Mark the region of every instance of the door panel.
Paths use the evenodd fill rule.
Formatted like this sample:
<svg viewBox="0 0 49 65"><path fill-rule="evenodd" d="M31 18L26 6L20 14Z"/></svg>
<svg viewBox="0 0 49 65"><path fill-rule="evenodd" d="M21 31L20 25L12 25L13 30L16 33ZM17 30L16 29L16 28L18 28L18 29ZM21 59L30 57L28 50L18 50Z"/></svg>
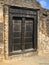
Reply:
<svg viewBox="0 0 49 65"><path fill-rule="evenodd" d="M21 37L21 32L14 32L13 37Z"/></svg>
<svg viewBox="0 0 49 65"><path fill-rule="evenodd" d="M32 48L33 50L32 42L26 42L25 45L25 49L31 49Z"/></svg>
<svg viewBox="0 0 49 65"><path fill-rule="evenodd" d="M28 49L33 48L33 19L28 19L30 18L26 19L25 20L25 38L24 36L25 42L25 49Z"/></svg>
<svg viewBox="0 0 49 65"><path fill-rule="evenodd" d="M13 51L20 50L21 50L21 18L14 18L12 23L13 23L12 27L13 25Z"/></svg>

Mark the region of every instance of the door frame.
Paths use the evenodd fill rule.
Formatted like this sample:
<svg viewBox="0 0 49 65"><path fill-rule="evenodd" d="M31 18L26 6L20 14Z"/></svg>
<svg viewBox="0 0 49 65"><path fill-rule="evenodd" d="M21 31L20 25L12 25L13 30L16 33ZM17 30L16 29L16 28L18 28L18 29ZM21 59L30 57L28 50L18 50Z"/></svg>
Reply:
<svg viewBox="0 0 49 65"><path fill-rule="evenodd" d="M33 51L37 51L37 29L38 28L37 25L38 25L38 13L37 13L37 10L35 10L36 11L36 15L35 16L34 15L31 18L34 19L34 32L33 32L34 33L34 47L35 49ZM10 22L11 19L12 19L13 16L16 16L17 17L17 15L15 15L9 12L9 22ZM9 36L8 37L9 37L9 43L10 43L10 33L8 33ZM26 9L26 8L23 7L18 7L22 9ZM9 23L9 29L10 29L10 23ZM9 55L11 55L9 51ZM31 10L34 10L34 9L31 9ZM9 44L8 44L8 47L9 47ZM24 52L21 52L24 53ZM11 24L11 25L13 25ZM9 48L8 49L9 50ZM17 8L17 7L16 7ZM27 9L28 9L28 8ZM9 9L10 10L10 9ZM30 10L30 9L29 9ZM10 32L10 31L9 31ZM36 41L35 40L36 40ZM30 51L29 52L30 52Z"/></svg>

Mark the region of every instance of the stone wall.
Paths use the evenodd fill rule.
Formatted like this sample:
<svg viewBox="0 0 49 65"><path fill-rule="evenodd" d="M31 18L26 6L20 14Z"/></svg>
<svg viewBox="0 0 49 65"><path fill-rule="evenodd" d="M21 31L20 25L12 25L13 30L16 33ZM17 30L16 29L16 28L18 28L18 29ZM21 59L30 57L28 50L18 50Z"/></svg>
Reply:
<svg viewBox="0 0 49 65"><path fill-rule="evenodd" d="M3 20L4 22L3 17L3 6L0 2L0 58L3 59L4 55L4 25Z"/></svg>
<svg viewBox="0 0 49 65"><path fill-rule="evenodd" d="M46 54L49 55L49 10L46 10L46 9L41 8L41 5L38 2L36 2L36 0L27 0L25 1L25 0L21 0L22 2L20 3L20 0L16 0L14 1L14 0L12 0L10 1L10 0L4 0L4 1L3 0L2 1L0 1L0 12L1 14L0 14L0 58L3 58L4 56L6 58L8 57L8 54L9 52L8 52L8 21L10 20L8 19L8 14L10 13L8 12L8 6L5 6L3 7L4 4L6 4L6 5L19 6L19 7L27 7L27 8L33 8L33 9L41 9L38 11L38 49L37 50L38 50L38 53L39 55L46 55ZM3 2L2 1L3 1ZM15 2L16 1L16 2ZM33 3L32 3L33 2Z"/></svg>
<svg viewBox="0 0 49 65"><path fill-rule="evenodd" d="M4 0L3 3L8 5L15 6L24 7L37 9L39 8L36 6L36 0Z"/></svg>
<svg viewBox="0 0 49 65"><path fill-rule="evenodd" d="M38 30L39 28L38 33L38 42L39 46L37 47L39 47L38 51L39 49L39 54L42 55L49 55L49 11L45 9L41 8L40 10L39 17L39 23L38 21L39 25L37 26L39 26Z"/></svg>

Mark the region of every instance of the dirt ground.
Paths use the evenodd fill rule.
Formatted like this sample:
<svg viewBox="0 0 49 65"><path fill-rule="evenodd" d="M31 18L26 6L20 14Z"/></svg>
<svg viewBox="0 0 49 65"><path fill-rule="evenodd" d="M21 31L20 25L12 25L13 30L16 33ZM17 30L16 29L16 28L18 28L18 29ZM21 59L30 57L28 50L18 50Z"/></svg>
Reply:
<svg viewBox="0 0 49 65"><path fill-rule="evenodd" d="M0 65L49 65L49 57L39 56L40 55L30 56L25 56L21 55L20 57L16 57L12 58L12 56L10 59L6 60L0 61Z"/></svg>

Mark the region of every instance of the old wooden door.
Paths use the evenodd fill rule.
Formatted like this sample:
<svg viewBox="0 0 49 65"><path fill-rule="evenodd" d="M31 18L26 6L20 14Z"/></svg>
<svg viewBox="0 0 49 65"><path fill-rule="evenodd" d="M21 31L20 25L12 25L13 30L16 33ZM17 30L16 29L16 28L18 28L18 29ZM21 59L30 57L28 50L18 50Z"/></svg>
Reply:
<svg viewBox="0 0 49 65"><path fill-rule="evenodd" d="M37 25L36 25L36 17L32 16L35 13L32 13L31 9L30 11L28 10L28 11L27 10L23 12L23 10L21 8L20 11L19 10L17 11L17 10L13 10L13 12L11 11L12 13L10 14L10 22L9 22L9 51L11 54L22 53L27 51L30 51L36 49L38 47L36 46L37 38L36 37L38 36L36 34L37 34ZM16 11L15 13L14 11ZM27 13L26 12L27 11ZM30 14L29 13L30 12ZM15 8L16 9L16 8ZM21 10L22 10L22 11ZM19 12L18 11L19 11ZM29 12L28 11L29 11ZM34 17L34 18L33 18Z"/></svg>

